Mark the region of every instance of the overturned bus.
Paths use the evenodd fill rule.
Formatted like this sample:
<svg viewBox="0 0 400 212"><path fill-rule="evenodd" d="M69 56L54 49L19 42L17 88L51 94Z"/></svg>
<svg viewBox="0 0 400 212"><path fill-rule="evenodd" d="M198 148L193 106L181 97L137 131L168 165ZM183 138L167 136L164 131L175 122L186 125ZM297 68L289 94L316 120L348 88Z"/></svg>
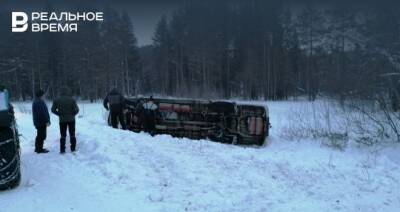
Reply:
<svg viewBox="0 0 400 212"><path fill-rule="evenodd" d="M263 145L265 140L269 133L270 124L267 107L261 106L238 104L232 102L218 101L217 102L200 100L164 99L152 99L157 106L155 118L155 130L154 134L168 134L177 137L185 137L193 139L208 139L219 142L243 145ZM144 98L131 98L127 100L127 109L125 113L127 128L135 132L139 132L144 130L144 123L145 119L144 114L143 104L150 99Z"/></svg>

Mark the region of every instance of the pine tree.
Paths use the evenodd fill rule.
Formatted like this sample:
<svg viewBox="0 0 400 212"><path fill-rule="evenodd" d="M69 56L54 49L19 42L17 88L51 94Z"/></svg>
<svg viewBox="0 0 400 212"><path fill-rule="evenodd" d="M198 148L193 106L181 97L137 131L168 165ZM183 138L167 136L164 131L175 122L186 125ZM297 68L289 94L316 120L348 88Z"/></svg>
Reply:
<svg viewBox="0 0 400 212"><path fill-rule="evenodd" d="M141 71L140 73L141 65L140 58L138 50L137 40L134 33L133 25L130 18L127 13L123 13L122 17L121 28L121 40L123 44L122 53L123 51L122 57L123 56L122 60L123 66L123 92L128 95L136 94L139 92L135 88L135 84L140 83L141 77Z"/></svg>
<svg viewBox="0 0 400 212"><path fill-rule="evenodd" d="M160 83L160 92L165 95L171 95L171 83L170 78L171 80L170 67L170 37L167 20L166 16L162 16L156 27L155 33L153 39L153 48L155 60L155 68L158 72L153 75L156 75L156 81ZM156 84L158 83L153 83Z"/></svg>

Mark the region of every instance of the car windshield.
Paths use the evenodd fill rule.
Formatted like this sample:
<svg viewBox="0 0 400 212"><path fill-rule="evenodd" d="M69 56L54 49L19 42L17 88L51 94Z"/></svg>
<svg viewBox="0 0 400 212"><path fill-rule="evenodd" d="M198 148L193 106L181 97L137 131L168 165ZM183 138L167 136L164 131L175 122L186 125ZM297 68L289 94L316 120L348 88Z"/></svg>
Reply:
<svg viewBox="0 0 400 212"><path fill-rule="evenodd" d="M0 111L3 111L8 110L8 99L6 91L2 91L1 93L0 91Z"/></svg>

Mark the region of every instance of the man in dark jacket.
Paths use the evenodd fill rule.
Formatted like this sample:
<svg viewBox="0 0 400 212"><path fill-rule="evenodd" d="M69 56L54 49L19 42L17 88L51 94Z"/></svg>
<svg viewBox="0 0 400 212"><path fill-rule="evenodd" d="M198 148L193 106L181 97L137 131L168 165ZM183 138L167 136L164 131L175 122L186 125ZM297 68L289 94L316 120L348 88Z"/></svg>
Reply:
<svg viewBox="0 0 400 212"><path fill-rule="evenodd" d="M118 92L118 90L114 88L108 93L103 102L105 109L110 111L111 120L111 124L113 128L118 128L118 119L124 131L126 128L126 126L124 118L123 111L125 108L126 99Z"/></svg>
<svg viewBox="0 0 400 212"><path fill-rule="evenodd" d="M39 89L35 94L36 97L32 105L32 112L34 125L37 130L37 135L35 141L35 152L39 154L40 153L46 153L50 152L47 149L43 148L44 142L47 136L47 127L50 126L50 117L46 103L44 101L44 96L45 92L41 89Z"/></svg>
<svg viewBox="0 0 400 212"><path fill-rule="evenodd" d="M143 111L144 131L152 135L153 136L155 132L156 118L156 111L158 108L158 107L154 102L154 100L152 96L150 96L150 97L143 105Z"/></svg>
<svg viewBox="0 0 400 212"><path fill-rule="evenodd" d="M70 146L71 152L76 151L76 143L77 143L75 135L75 125L76 127L75 116L79 113L79 109L76 101L71 97L71 93L68 88L64 88L60 97L54 101L52 106L51 111L59 117L60 135L61 133L60 146L60 153L63 154L65 153L66 138L67 130L68 128L70 139Z"/></svg>

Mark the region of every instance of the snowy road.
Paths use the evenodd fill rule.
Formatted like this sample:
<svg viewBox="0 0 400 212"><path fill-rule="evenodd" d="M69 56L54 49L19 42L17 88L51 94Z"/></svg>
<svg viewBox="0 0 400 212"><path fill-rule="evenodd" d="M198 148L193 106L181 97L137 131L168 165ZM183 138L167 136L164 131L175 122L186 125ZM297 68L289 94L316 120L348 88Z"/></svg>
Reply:
<svg viewBox="0 0 400 212"><path fill-rule="evenodd" d="M399 146L359 148L351 146L344 151L335 150L314 141L287 141L281 138L280 131L290 116L289 108L307 103L285 103L269 103L271 120L273 127L267 146L260 148L225 145L204 140L194 141L187 139L179 139L164 135L152 137L146 134L112 129L106 126L104 119L105 113L100 104L81 104L81 117L77 119L78 152L74 155L70 153L61 156L58 152L58 120L52 115L52 125L48 131L48 137L45 146L52 152L40 155L33 153L35 132L32 124L29 103L16 105L18 123L22 139L22 184L16 189L0 193L0 212L39 211L183 211L372 211L397 211L400 207L400 150Z"/></svg>

